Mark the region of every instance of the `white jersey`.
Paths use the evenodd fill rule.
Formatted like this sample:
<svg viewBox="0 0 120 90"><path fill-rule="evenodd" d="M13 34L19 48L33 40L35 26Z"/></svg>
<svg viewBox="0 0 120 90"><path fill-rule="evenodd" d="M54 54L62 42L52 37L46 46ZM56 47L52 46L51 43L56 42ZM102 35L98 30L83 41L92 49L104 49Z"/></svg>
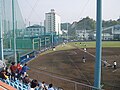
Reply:
<svg viewBox="0 0 120 90"><path fill-rule="evenodd" d="M114 61L114 65L117 65L116 61L115 63Z"/></svg>
<svg viewBox="0 0 120 90"><path fill-rule="evenodd" d="M49 90L54 90L52 87L50 88L47 89Z"/></svg>

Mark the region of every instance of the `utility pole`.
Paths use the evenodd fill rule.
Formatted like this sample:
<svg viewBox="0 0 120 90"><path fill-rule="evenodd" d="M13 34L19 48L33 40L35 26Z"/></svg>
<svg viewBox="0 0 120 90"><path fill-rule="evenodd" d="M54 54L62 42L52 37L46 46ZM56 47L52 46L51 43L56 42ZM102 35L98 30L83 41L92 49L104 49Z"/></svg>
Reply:
<svg viewBox="0 0 120 90"><path fill-rule="evenodd" d="M44 28L44 48L46 48L46 32Z"/></svg>
<svg viewBox="0 0 120 90"><path fill-rule="evenodd" d="M67 43L68 41L68 22L67 24Z"/></svg>
<svg viewBox="0 0 120 90"><path fill-rule="evenodd" d="M3 48L3 30L2 32L3 28L3 26L2 25L3 21L2 18L3 20L2 15L2 9L3 11L2 7L3 3L2 5L2 0L0 0L0 60L4 61Z"/></svg>
<svg viewBox="0 0 120 90"><path fill-rule="evenodd" d="M12 0L12 17L13 29L13 37L14 45L13 43L14 53L14 61L17 63L16 50L16 38L15 25L15 19L14 14L15 16L14 11L14 0Z"/></svg>
<svg viewBox="0 0 120 90"><path fill-rule="evenodd" d="M58 45L59 43L59 22L58 24Z"/></svg>
<svg viewBox="0 0 120 90"><path fill-rule="evenodd" d="M95 71L94 78L95 76L94 82L94 86L99 89L101 89L101 55L102 49L101 51L102 43L101 45L102 40L101 40L102 26L102 0L97 0L97 16L96 14L97 18L96 19L97 21L96 28L97 26L96 31L96 59L95 63L96 61L95 66Z"/></svg>
<svg viewBox="0 0 120 90"><path fill-rule="evenodd" d="M41 38L39 36L39 51L41 51Z"/></svg>

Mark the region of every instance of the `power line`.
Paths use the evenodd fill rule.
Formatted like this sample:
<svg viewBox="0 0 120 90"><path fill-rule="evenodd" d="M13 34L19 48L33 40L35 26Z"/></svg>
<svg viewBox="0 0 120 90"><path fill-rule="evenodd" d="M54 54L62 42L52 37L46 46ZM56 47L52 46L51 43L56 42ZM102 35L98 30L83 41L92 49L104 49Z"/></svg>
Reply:
<svg viewBox="0 0 120 90"><path fill-rule="evenodd" d="M84 13L85 9L87 6L90 0L87 0L87 1L83 7L80 13L81 17L83 13Z"/></svg>
<svg viewBox="0 0 120 90"><path fill-rule="evenodd" d="M35 11L35 9L39 3L39 0L36 0L36 1L33 7L32 7L28 1L26 0L25 0L28 5L29 3L30 9L31 7L31 12L30 12L28 17L27 18L28 21L31 17L33 13L34 12L39 18L39 16Z"/></svg>

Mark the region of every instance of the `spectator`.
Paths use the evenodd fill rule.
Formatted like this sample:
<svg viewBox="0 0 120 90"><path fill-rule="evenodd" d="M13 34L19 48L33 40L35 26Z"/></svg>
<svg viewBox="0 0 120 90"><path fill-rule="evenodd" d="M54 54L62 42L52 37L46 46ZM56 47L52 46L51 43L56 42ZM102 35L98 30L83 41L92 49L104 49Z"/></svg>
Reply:
<svg viewBox="0 0 120 90"><path fill-rule="evenodd" d="M0 61L0 71L2 71L4 67L5 69L6 67L5 61L4 63L1 59Z"/></svg>
<svg viewBox="0 0 120 90"><path fill-rule="evenodd" d="M22 74L22 78L24 78L26 75L27 70L31 69L26 65L28 64L26 64L22 67L21 74Z"/></svg>
<svg viewBox="0 0 120 90"><path fill-rule="evenodd" d="M48 90L54 90L53 87L53 85L51 84L49 84Z"/></svg>
<svg viewBox="0 0 120 90"><path fill-rule="evenodd" d="M17 71L16 69L17 74L17 78L20 79L21 73L20 73L22 69L22 65L21 67L20 62L18 62L17 67Z"/></svg>
<svg viewBox="0 0 120 90"><path fill-rule="evenodd" d="M11 78L11 74L7 66L5 69L6 74L9 78L10 79Z"/></svg>
<svg viewBox="0 0 120 90"><path fill-rule="evenodd" d="M113 63L114 67L115 70L117 68L117 64L115 60Z"/></svg>
<svg viewBox="0 0 120 90"><path fill-rule="evenodd" d="M4 79L8 79L8 75L7 77L6 72L7 71L3 70L0 72L0 78Z"/></svg>
<svg viewBox="0 0 120 90"><path fill-rule="evenodd" d="M15 65L15 62L10 63L13 65L10 66L11 74L11 79L14 80L15 80L15 76L17 68Z"/></svg>
<svg viewBox="0 0 120 90"><path fill-rule="evenodd" d="M29 55L27 55L27 58L29 58Z"/></svg>
<svg viewBox="0 0 120 90"><path fill-rule="evenodd" d="M21 66L20 62L18 62L17 67L17 72L20 73L22 69L22 64Z"/></svg>
<svg viewBox="0 0 120 90"><path fill-rule="evenodd" d="M28 76L27 74L23 79L23 83L27 85L31 82L31 81Z"/></svg>
<svg viewBox="0 0 120 90"><path fill-rule="evenodd" d="M33 90L39 85L37 80L33 79L31 82L31 84L30 87L31 85L31 90Z"/></svg>
<svg viewBox="0 0 120 90"><path fill-rule="evenodd" d="M47 88L44 81L43 81L40 87L40 90L47 90Z"/></svg>

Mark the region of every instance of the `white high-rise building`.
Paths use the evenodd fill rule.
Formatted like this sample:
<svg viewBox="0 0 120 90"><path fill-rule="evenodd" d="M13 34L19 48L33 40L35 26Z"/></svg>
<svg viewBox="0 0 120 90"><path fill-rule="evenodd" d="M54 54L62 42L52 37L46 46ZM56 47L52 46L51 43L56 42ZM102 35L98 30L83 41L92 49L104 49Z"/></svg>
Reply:
<svg viewBox="0 0 120 90"><path fill-rule="evenodd" d="M57 34L58 36L58 34L62 34L61 27L61 21L60 16L55 13L54 9L51 9L51 12L45 14L45 23L46 33L53 33L53 32Z"/></svg>

